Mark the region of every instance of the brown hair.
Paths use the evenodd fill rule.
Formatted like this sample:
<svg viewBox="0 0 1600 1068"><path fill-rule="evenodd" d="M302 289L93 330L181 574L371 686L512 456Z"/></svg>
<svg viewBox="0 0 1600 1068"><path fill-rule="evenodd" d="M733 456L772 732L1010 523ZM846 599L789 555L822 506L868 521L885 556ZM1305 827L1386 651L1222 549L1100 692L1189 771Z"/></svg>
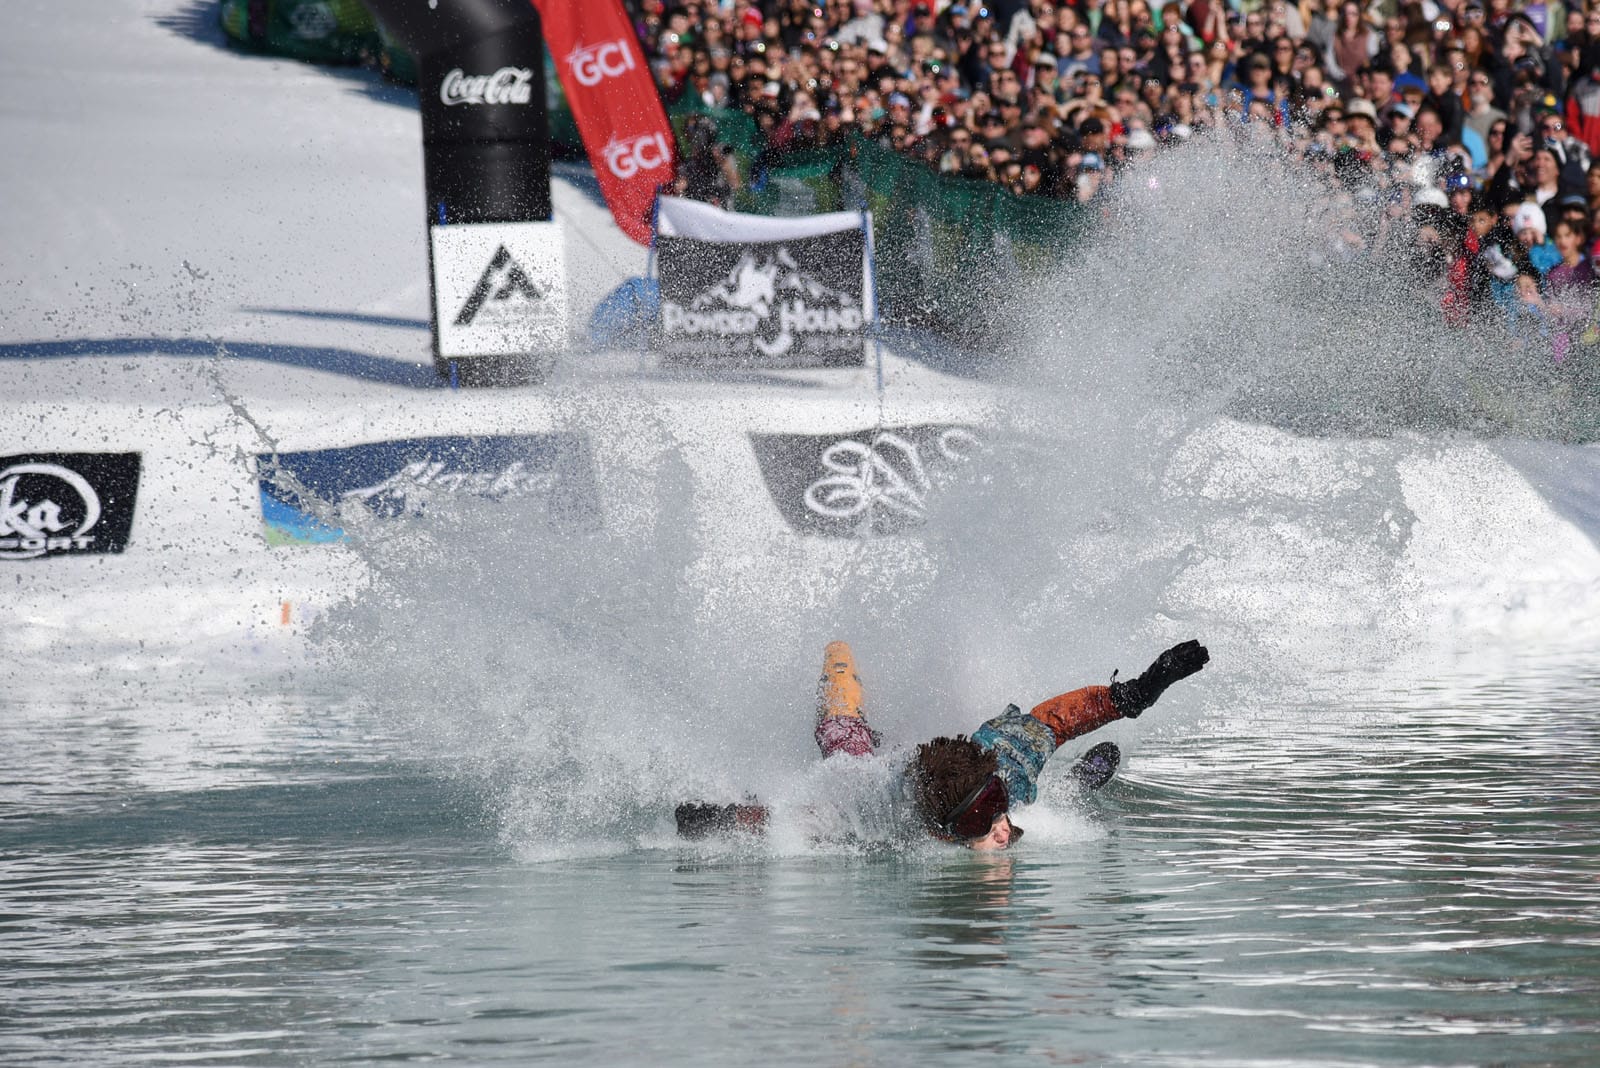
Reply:
<svg viewBox="0 0 1600 1068"><path fill-rule="evenodd" d="M913 802L926 828L937 833L953 810L997 770L997 761L994 753L981 747L964 735L954 737L939 737L918 747L907 770Z"/></svg>

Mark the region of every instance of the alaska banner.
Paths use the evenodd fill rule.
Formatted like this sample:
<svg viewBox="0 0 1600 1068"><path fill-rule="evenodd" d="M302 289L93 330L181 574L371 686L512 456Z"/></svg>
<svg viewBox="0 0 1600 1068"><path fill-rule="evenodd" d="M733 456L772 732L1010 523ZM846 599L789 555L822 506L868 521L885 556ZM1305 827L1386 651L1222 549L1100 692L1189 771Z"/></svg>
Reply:
<svg viewBox="0 0 1600 1068"><path fill-rule="evenodd" d="M793 218L773 218L742 215L675 198L661 198L655 256L660 293L659 346L664 364L701 368L762 369L850 367L863 365L874 308L869 250L870 215L848 212Z"/></svg>
<svg viewBox="0 0 1600 1068"><path fill-rule="evenodd" d="M591 530L599 525L598 492L587 438L583 434L560 432L502 436L451 436L384 441L327 449L257 455L260 499L268 543L274 546L314 544L347 540L341 521L422 516L459 498L498 500L531 498L541 506L552 526Z"/></svg>

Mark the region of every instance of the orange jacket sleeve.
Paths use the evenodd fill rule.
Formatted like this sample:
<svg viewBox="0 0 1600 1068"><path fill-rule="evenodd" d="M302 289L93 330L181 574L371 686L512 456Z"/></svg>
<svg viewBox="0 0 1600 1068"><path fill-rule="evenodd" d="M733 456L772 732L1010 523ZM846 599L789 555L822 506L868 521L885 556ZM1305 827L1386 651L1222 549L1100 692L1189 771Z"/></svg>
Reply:
<svg viewBox="0 0 1600 1068"><path fill-rule="evenodd" d="M1086 734L1122 717L1112 705L1109 686L1089 686L1053 697L1041 703L1031 710L1031 715L1051 727L1057 747L1071 739Z"/></svg>

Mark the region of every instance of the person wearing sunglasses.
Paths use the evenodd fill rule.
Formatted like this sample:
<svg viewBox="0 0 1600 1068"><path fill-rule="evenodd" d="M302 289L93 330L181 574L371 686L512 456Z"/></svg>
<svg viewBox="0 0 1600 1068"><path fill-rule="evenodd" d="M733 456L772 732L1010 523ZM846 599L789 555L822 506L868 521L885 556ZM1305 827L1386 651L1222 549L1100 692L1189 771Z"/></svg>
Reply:
<svg viewBox="0 0 1600 1068"><path fill-rule="evenodd" d="M1022 829L1010 821L1011 806L1033 803L1037 795L1037 780L1047 760L1060 746L1119 719L1139 717L1172 684L1197 672L1209 661L1208 649L1192 639L1168 649L1138 678L1077 689L1046 700L1025 714L1014 704L967 736L939 737L918 747L906 771L906 789L925 830L935 837L981 851L1006 849L1021 837ZM1074 771L1081 778L1108 777L1118 759L1114 746L1093 749Z"/></svg>

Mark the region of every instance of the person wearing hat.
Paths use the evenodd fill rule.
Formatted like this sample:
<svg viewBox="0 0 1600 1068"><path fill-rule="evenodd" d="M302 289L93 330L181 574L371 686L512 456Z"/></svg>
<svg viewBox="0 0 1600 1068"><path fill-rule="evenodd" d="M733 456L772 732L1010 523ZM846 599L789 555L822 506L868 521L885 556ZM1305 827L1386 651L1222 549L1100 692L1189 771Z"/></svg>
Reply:
<svg viewBox="0 0 1600 1068"><path fill-rule="evenodd" d="M1253 106L1258 103L1263 104L1268 115L1276 115L1279 101L1272 87L1273 70L1271 60L1265 52L1253 52L1244 60L1242 94L1239 107L1244 121L1250 121Z"/></svg>
<svg viewBox="0 0 1600 1068"><path fill-rule="evenodd" d="M1377 140L1377 113L1371 101L1359 97L1351 100L1345 105L1344 116L1346 131L1340 146L1351 148L1351 159L1369 163L1381 154L1382 149ZM1350 162L1346 162L1346 173L1355 173Z"/></svg>
<svg viewBox="0 0 1600 1068"><path fill-rule="evenodd" d="M1377 134L1378 143L1386 151L1391 151L1397 141L1404 143L1410 134L1414 110L1405 102L1398 102L1390 105L1381 112L1382 124Z"/></svg>
<svg viewBox="0 0 1600 1068"><path fill-rule="evenodd" d="M1547 222L1545 213L1540 205L1530 200L1516 205L1511 213L1510 222L1511 230L1522 247L1526 250L1530 261L1541 277L1545 275L1560 262L1561 256L1555 245L1547 239Z"/></svg>

